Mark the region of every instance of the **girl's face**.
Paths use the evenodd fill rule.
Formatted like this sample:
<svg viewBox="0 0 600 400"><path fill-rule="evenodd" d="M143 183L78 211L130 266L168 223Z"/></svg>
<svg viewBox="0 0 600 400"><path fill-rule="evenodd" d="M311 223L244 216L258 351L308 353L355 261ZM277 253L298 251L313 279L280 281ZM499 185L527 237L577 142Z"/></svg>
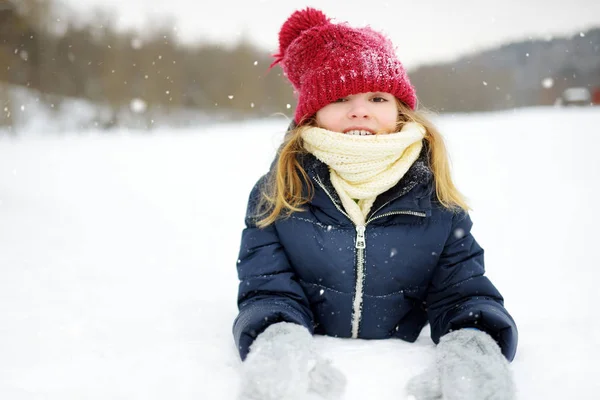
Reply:
<svg viewBox="0 0 600 400"><path fill-rule="evenodd" d="M332 131L348 134L358 135L381 134L391 133L396 131L397 121L399 112L395 98L392 94L383 92L367 92L347 96L327 105L319 110L316 114L316 122L319 127Z"/></svg>

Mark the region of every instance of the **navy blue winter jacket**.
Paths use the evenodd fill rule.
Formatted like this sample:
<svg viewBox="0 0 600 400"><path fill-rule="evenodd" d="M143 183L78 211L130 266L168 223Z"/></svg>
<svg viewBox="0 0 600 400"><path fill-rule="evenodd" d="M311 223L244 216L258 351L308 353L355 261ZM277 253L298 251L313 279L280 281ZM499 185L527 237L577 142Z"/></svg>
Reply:
<svg viewBox="0 0 600 400"><path fill-rule="evenodd" d="M256 227L257 205L268 174L259 180L250 195L237 268L240 281L238 298L239 314L234 323L233 332L242 360L248 354L251 343L270 324L283 321L301 324L314 333L344 338L356 337L366 339L398 338L411 342L415 341L426 324L431 323L431 338L436 344L446 332L466 327L475 327L488 333L498 342L507 360L513 360L517 345L517 329L514 321L503 305L503 297L484 274L484 252L470 233L472 224L469 214L461 211L453 212L443 207L437 200L424 146L422 154L396 186L377 197L364 227L356 227L346 214L339 198L329 179L328 167L310 154L303 156L301 161L314 187L314 196L305 209L262 229Z"/></svg>

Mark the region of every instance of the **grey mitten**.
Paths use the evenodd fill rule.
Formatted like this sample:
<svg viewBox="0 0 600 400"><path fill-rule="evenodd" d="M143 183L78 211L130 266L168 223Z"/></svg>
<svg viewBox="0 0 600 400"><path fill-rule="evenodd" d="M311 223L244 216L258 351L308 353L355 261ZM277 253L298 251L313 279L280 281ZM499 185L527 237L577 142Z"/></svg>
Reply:
<svg viewBox="0 0 600 400"><path fill-rule="evenodd" d="M406 388L407 392L418 400L515 400L515 388L508 362L497 344L487 333L474 329L461 329L442 336L436 349L434 365L429 368L409 381Z"/></svg>
<svg viewBox="0 0 600 400"><path fill-rule="evenodd" d="M295 323L281 322L270 326L256 338L251 347L248 355L242 366L242 379L239 400L298 400L319 399L335 400L341 398L346 382L345 376L326 360L316 354L310 332L304 327Z"/></svg>

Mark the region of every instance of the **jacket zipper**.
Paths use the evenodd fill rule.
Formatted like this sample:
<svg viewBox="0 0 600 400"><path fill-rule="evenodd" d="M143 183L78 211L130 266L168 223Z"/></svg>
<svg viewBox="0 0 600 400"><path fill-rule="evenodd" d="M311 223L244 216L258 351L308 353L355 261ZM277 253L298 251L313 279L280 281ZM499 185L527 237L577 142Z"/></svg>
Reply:
<svg viewBox="0 0 600 400"><path fill-rule="evenodd" d="M390 212L371 218L363 225L355 225L357 234L355 242L357 267L356 268L356 275L355 294L353 302L353 310L351 322L351 326L352 330L351 337L357 339L358 335L362 312L365 259L364 254L366 247L366 237L365 239L366 226L373 220L384 217L394 215L412 215L420 217L426 217L426 213L406 210L408 211L398 211ZM318 179L314 179L328 196L336 208L352 222L353 222L349 215L345 211L340 208L323 184ZM393 200L391 200L380 207L379 211Z"/></svg>
<svg viewBox="0 0 600 400"><path fill-rule="evenodd" d="M365 253L366 243L365 236L366 226L360 225L356 225L356 229L357 233L355 245L356 249L356 260L357 264L356 269L356 273L355 294L353 302L353 311L351 321L351 325L352 329L351 334L351 338L358 338L359 327L362 313L363 293L365 262L364 251Z"/></svg>
<svg viewBox="0 0 600 400"><path fill-rule="evenodd" d="M357 254L357 275L355 289L355 297L353 302L352 331L352 338L358 338L360 323L362 315L363 292L365 263L365 258L364 254L366 247L366 237L365 239L366 226L372 221L376 219L392 215L413 215L421 217L426 217L426 213L411 211L393 211L370 219L363 225L357 225L356 228L357 233L355 245Z"/></svg>

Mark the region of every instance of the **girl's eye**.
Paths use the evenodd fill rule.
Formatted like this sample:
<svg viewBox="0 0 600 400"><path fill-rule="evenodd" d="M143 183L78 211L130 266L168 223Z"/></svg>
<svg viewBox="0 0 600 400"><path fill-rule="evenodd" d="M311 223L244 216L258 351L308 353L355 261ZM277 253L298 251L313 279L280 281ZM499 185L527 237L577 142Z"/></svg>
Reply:
<svg viewBox="0 0 600 400"><path fill-rule="evenodd" d="M388 102L386 101L388 100L383 97L381 97L377 96L372 99L373 102Z"/></svg>
<svg viewBox="0 0 600 400"><path fill-rule="evenodd" d="M346 98L340 98L336 100L335 99L334 103L338 103L345 102L346 100Z"/></svg>

